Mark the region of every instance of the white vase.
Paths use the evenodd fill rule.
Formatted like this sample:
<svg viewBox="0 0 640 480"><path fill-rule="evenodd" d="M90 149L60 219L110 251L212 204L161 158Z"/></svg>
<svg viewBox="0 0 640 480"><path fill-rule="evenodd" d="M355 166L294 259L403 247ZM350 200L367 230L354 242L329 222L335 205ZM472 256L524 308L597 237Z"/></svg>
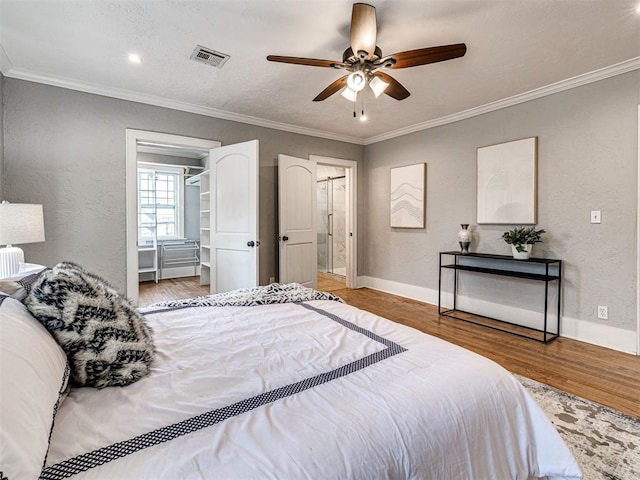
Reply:
<svg viewBox="0 0 640 480"><path fill-rule="evenodd" d="M469 252L469 247L471 243L471 232L468 230L469 224L461 224L462 229L458 233L457 235L460 247L461 247L461 253L465 254Z"/></svg>
<svg viewBox="0 0 640 480"><path fill-rule="evenodd" d="M522 246L525 250L521 252L517 250L515 245L511 245L513 258L516 259L529 259L532 251L533 244L527 244Z"/></svg>

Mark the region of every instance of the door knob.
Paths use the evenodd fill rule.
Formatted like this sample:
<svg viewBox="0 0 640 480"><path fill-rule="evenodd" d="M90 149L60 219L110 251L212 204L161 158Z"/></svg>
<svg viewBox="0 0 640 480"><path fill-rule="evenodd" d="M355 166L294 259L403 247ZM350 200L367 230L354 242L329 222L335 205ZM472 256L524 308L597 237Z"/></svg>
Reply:
<svg viewBox="0 0 640 480"><path fill-rule="evenodd" d="M289 237L288 236L284 236L283 235L282 240L285 241L289 240Z"/></svg>
<svg viewBox="0 0 640 480"><path fill-rule="evenodd" d="M248 241L247 244L248 247L254 247L255 245L254 241Z"/></svg>

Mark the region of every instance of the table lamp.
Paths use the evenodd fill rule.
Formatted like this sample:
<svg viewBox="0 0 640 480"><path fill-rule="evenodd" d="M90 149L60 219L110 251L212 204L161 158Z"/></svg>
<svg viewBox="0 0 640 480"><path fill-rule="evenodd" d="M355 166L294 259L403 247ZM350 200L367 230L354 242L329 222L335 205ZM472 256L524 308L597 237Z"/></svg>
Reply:
<svg viewBox="0 0 640 480"><path fill-rule="evenodd" d="M6 245L5 249L0 247L0 278L5 278L13 275L18 272L20 262L24 262L24 252L20 248L11 246L14 244L21 244L43 242L45 238L42 205L34 204L14 204L4 201L0 205L0 245Z"/></svg>

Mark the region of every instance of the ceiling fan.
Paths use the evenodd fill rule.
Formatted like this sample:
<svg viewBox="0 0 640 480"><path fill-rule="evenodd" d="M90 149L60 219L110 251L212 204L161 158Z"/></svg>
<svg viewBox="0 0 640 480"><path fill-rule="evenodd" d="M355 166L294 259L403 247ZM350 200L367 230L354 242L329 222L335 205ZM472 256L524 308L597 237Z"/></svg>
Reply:
<svg viewBox="0 0 640 480"><path fill-rule="evenodd" d="M376 44L377 28L375 7L362 3L354 3L352 10L350 37L350 46L344 51L342 62L337 61L272 55L267 56L268 61L311 66L343 69L350 72L332 83L315 97L313 101L322 101L345 87L342 95L351 100L355 101L357 94L368 84L377 97L383 93L397 100L402 100L408 97L411 93L401 84L381 69L400 69L444 61L464 56L467 48L464 43L424 48L383 56L381 50Z"/></svg>

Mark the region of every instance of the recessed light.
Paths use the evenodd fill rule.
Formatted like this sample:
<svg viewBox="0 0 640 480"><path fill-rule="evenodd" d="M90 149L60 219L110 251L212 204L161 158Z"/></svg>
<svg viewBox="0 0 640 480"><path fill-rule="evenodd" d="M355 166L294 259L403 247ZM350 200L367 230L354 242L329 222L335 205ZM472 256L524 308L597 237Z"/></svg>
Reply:
<svg viewBox="0 0 640 480"><path fill-rule="evenodd" d="M139 55L135 54L131 53L133 54L129 54L128 58L130 62L135 64L139 64L142 62L142 58Z"/></svg>

